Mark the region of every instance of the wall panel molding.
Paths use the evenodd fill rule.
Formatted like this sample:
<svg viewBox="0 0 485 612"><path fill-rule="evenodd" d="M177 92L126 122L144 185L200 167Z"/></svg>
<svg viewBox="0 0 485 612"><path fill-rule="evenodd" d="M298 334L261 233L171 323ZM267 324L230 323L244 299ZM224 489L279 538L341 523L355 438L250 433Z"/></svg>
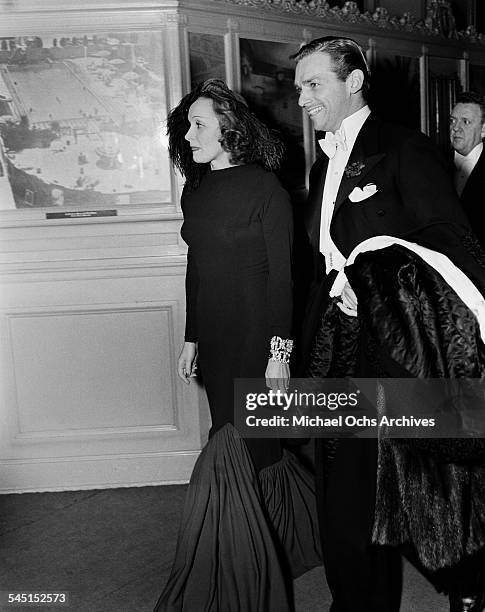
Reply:
<svg viewBox="0 0 485 612"><path fill-rule="evenodd" d="M45 491L57 491L142 486L152 486L164 484L181 484L187 482L199 453L195 451L164 452L126 455L79 457L63 457L29 460L0 460L0 494Z"/></svg>
<svg viewBox="0 0 485 612"><path fill-rule="evenodd" d="M185 311L184 277L186 248L180 237L180 217L169 220L4 228L1 235L0 292L0 372L2 399L0 410L0 492L136 486L187 481L202 444L201 433L208 433L206 398L196 383L188 387L177 379L176 362L183 338Z"/></svg>
<svg viewBox="0 0 485 612"><path fill-rule="evenodd" d="M153 427L156 433L180 430L177 392L175 384L176 373L171 357L174 352L174 311L179 304L173 302L154 305L113 305L109 308L99 306L7 314L15 380L16 413L18 428L13 434L12 443L28 440L44 441L64 435L86 438L102 435L133 435L150 432ZM150 372L144 371L147 367L144 353L150 351L150 360L158 360ZM89 396L84 397L84 390L89 388L94 406L88 406ZM163 377L163 384L156 377L157 367ZM54 402L59 402L59 410L54 410ZM37 393L43 385L44 394ZM124 397L132 392L134 398ZM138 414L130 408L138 408ZM133 371L133 380L128 379Z"/></svg>

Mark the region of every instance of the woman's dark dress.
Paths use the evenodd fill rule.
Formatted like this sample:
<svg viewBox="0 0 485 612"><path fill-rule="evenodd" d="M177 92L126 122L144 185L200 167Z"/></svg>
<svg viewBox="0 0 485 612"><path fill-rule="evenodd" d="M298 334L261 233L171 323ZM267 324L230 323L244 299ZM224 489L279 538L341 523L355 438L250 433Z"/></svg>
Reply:
<svg viewBox="0 0 485 612"><path fill-rule="evenodd" d="M189 246L189 257L186 287L187 302L186 341L198 341L199 362L210 405L212 421L211 435L228 422L233 422L233 378L263 378L269 354L271 336L277 335L286 338L290 337L292 294L291 267L292 213L288 195L282 188L274 175L255 165L244 165L210 172L196 191L184 197L182 203L185 220L182 229L182 236ZM273 445L279 450L279 443L274 440Z"/></svg>
<svg viewBox="0 0 485 612"><path fill-rule="evenodd" d="M186 283L187 307L185 340L198 343L199 365L208 396L212 420L210 439L196 463L187 495L174 565L168 583L156 606L156 611L185 612L283 612L292 610L291 575L298 575L319 563L312 478L290 454L282 454L279 440L242 439L233 425L233 378L264 378L272 335L289 338L292 312L291 277L292 214L289 198L274 175L254 164L207 172L197 190L182 195L183 220L182 235L189 247Z"/></svg>

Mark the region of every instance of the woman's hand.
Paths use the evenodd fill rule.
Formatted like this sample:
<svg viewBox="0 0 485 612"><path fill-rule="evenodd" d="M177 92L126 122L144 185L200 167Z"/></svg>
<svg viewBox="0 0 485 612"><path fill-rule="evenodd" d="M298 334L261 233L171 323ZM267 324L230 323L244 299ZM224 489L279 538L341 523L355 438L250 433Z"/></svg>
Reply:
<svg viewBox="0 0 485 612"><path fill-rule="evenodd" d="M283 392L287 390L289 386L290 372L289 364L269 359L265 374L266 382L267 387L275 391L279 390Z"/></svg>
<svg viewBox="0 0 485 612"><path fill-rule="evenodd" d="M197 343L191 342L185 342L179 357L177 367L178 375L186 384L190 384L190 377L196 376L198 350L197 349Z"/></svg>

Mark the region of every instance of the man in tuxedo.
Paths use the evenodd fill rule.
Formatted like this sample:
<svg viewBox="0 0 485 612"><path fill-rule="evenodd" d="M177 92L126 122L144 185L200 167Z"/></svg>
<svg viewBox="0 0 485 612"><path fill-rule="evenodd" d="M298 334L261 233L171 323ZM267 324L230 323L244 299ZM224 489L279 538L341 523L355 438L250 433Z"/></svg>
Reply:
<svg viewBox="0 0 485 612"><path fill-rule="evenodd" d="M445 159L427 137L420 133L396 125L383 123L372 113L366 102L371 75L360 45L348 38L323 37L306 44L293 57L296 61L295 83L299 96L299 104L308 114L316 131L326 133L319 143L323 153L312 166L305 222L313 254L314 281L306 323L307 353L318 352L312 342L329 299L335 300L342 314L357 321L357 295L343 273L346 260L357 245L375 236L389 236L426 247L444 254L480 286L485 289L484 270L465 247L470 228L458 202ZM323 553L327 579L333 598L332 612L397 612L400 606L401 578L400 553L392 547L371 545L371 537L376 499L377 441L344 437L331 446L324 440L316 440L316 484ZM362 361L352 375L372 378L378 374ZM452 611L483 609L463 607L465 603L455 597Z"/></svg>
<svg viewBox="0 0 485 612"><path fill-rule="evenodd" d="M450 138L454 153L454 164L455 168L454 179L456 188L466 214L481 244L485 249L485 156L483 142L485 135L485 99L474 92L465 92L459 95L450 117Z"/></svg>

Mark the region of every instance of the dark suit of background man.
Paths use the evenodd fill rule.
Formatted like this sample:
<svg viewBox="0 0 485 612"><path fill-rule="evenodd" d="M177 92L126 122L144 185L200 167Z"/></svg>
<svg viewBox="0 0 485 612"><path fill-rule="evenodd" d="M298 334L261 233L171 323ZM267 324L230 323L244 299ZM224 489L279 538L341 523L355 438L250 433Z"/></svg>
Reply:
<svg viewBox="0 0 485 612"><path fill-rule="evenodd" d="M450 117L450 137L452 146L454 150L455 179L455 186L467 216L481 244L485 249L485 155L483 141L485 134L485 99L474 92L465 92L459 95Z"/></svg>
<svg viewBox="0 0 485 612"><path fill-rule="evenodd" d="M314 257L314 284L306 319L306 337L315 336L336 274L356 245L369 238L381 235L392 236L427 247L444 254L484 291L484 271L463 245L470 229L455 193L446 160L427 137L417 131L381 122L370 110L366 102L369 85L369 69L360 47L350 39L325 37L311 42L293 56L296 61L295 84L299 93L299 105L307 112L317 131L326 132L325 140L319 142L324 154L315 162L310 174L310 188L305 221ZM316 478L319 515L326 576L333 598L332 612L396 612L400 607L401 573L400 553L391 547L370 545L376 499L377 441L341 438L333 447L323 440L316 440ZM357 297L347 281L338 304L343 318L357 316ZM483 609L477 607L469 608L459 595L451 594L453 611ZM352 375L364 377L377 376L365 364Z"/></svg>

